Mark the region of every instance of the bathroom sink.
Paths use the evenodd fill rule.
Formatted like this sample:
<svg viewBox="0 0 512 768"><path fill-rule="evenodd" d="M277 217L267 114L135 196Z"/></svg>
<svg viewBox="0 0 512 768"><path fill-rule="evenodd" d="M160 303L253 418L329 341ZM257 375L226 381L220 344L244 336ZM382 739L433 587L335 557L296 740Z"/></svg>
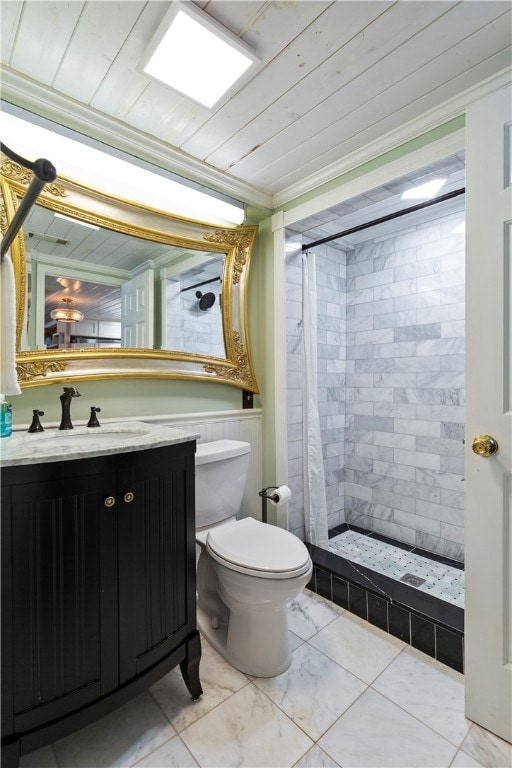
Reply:
<svg viewBox="0 0 512 768"><path fill-rule="evenodd" d="M140 436L149 434L150 428L145 425L134 425L127 428L124 424L122 428L109 427L93 428L81 428L72 430L58 431L42 433L39 438L48 447L52 444L63 447L66 445L71 445L75 446L81 442L112 442L118 440L129 440Z"/></svg>
<svg viewBox="0 0 512 768"><path fill-rule="evenodd" d="M2 466L10 466L19 464L63 461L130 451L148 449L197 438L197 434L183 429L138 422L117 422L94 428L79 426L71 430L48 429L40 433L17 432L0 443L0 457Z"/></svg>

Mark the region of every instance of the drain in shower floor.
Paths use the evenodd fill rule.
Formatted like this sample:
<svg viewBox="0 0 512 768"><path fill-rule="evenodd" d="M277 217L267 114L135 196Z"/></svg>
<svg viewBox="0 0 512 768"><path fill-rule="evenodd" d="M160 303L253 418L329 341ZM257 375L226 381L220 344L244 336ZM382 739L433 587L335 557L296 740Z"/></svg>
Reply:
<svg viewBox="0 0 512 768"><path fill-rule="evenodd" d="M400 579L400 581L413 586L417 587L425 583L426 580L415 575L410 573L405 573Z"/></svg>

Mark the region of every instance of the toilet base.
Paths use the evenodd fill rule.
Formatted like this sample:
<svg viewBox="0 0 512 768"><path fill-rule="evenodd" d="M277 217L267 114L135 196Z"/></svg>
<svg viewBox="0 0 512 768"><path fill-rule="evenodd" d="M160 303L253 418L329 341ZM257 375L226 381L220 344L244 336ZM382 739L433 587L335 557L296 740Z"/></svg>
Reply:
<svg viewBox="0 0 512 768"><path fill-rule="evenodd" d="M244 673L257 677L273 677L281 674L287 670L291 663L291 654L289 645L286 615L283 610L284 628L283 621L273 621L271 635L265 623L266 630L258 621L259 628L253 625L252 629L246 625L247 616L243 616L244 622L241 636L232 615L228 624L223 623L216 629L212 628L211 616L198 604L197 609L197 623L199 631L218 653L235 668ZM246 638L250 641L244 644ZM269 644L269 637L273 639Z"/></svg>

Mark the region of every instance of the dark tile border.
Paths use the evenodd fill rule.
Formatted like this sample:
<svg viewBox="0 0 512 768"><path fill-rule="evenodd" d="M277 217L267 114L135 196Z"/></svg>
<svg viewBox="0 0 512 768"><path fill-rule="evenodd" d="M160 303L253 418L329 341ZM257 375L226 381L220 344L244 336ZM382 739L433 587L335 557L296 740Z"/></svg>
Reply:
<svg viewBox="0 0 512 768"><path fill-rule="evenodd" d="M314 566L312 578L307 586L311 590L436 659L463 673L464 625L464 610L400 582L372 571L362 566L353 564L345 558L311 544L307 543ZM336 530L338 534L344 531Z"/></svg>

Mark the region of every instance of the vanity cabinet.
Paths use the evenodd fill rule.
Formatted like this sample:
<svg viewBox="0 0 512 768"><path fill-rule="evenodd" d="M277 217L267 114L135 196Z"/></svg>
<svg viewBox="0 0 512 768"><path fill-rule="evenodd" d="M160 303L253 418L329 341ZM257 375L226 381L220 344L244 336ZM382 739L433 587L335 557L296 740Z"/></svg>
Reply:
<svg viewBox="0 0 512 768"><path fill-rule="evenodd" d="M178 663L193 699L202 694L199 678L200 640L196 629L194 463L195 441L156 448L59 462L7 467L2 470L2 765L18 765L19 755L32 751L96 719L148 687Z"/></svg>

